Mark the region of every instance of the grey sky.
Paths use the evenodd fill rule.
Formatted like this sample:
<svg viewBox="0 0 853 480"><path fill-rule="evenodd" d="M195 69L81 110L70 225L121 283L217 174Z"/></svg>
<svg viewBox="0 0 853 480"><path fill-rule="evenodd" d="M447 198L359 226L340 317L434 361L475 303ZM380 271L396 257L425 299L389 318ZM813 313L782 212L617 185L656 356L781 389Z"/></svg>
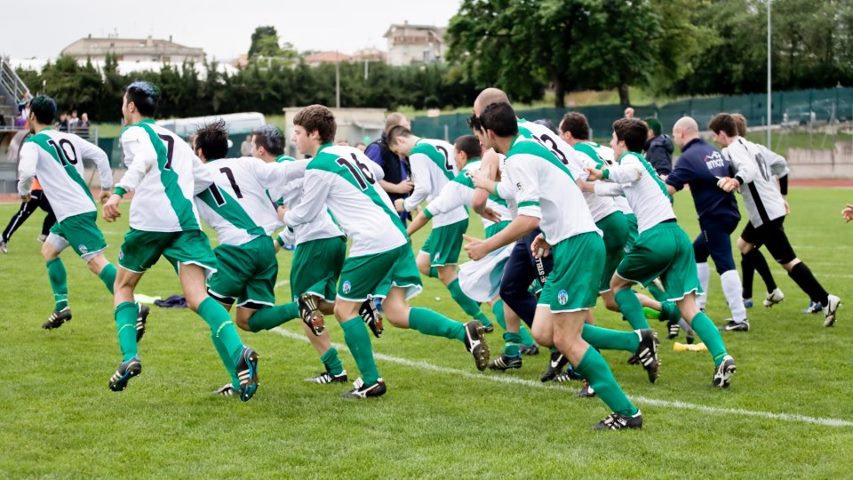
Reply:
<svg viewBox="0 0 853 480"><path fill-rule="evenodd" d="M271 24L275 26L282 41L292 42L298 50L338 50L349 53L360 48L373 46L385 49L384 33L390 24L404 22L445 26L462 0L365 0L361 1L325 0L277 1L273 0L223 1L147 0L140 2L109 0L88 0L80 2L64 0L41 2L31 7L44 12L37 13L22 3L19 16L0 27L0 53L15 58L54 58L68 44L89 34L100 37L116 31L123 38L142 38L150 36L165 38L172 34L174 42L204 49L208 56L222 60L235 58L249 49L251 34L256 26Z"/></svg>

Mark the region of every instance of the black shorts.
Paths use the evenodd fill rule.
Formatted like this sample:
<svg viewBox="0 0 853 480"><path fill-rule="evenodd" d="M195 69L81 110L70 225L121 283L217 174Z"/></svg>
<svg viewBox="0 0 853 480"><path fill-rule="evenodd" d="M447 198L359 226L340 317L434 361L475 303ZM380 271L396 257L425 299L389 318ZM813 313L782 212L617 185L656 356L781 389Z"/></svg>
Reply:
<svg viewBox="0 0 853 480"><path fill-rule="evenodd" d="M785 216L763 223L760 227L756 228L748 222L740 237L747 243L753 244L755 248L760 248L763 244L778 263L783 265L788 263L795 259L796 255L785 233L783 225Z"/></svg>

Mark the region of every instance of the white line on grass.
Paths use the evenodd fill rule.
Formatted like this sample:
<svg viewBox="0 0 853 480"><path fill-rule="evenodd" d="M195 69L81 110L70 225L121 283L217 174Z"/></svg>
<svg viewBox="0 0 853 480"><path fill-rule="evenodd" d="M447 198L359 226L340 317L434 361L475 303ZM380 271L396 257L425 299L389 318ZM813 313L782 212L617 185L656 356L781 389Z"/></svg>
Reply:
<svg viewBox="0 0 853 480"><path fill-rule="evenodd" d="M853 421L831 418L812 417L798 414L779 413L731 408L715 407L679 401L673 401L656 399L633 395L632 399L638 403L659 407L692 410L710 414L739 415L791 422L807 423L832 427L853 427ZM374 357L379 360L400 365L473 379L508 384L517 384L535 388L558 389L565 389L557 385L543 383L515 377L493 376L472 373L467 371L438 366L424 361L416 361L374 352ZM284 337L305 342L309 341L304 335L291 332L279 327L270 330ZM343 351L349 351L345 345L333 343L334 348Z"/></svg>

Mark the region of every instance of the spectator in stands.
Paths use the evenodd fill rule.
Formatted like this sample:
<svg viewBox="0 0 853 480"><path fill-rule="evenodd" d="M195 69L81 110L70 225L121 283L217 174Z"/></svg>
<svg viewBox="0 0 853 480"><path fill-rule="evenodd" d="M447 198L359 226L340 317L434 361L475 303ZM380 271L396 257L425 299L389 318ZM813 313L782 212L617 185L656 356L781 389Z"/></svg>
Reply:
<svg viewBox="0 0 853 480"><path fill-rule="evenodd" d="M365 150L365 155L379 165L384 170L384 179L380 181L380 185L389 195L392 201L407 197L414 187L413 183L409 178L408 160L397 156L388 148L386 135L391 128L400 125L410 129L411 125L405 114L393 112L386 119L385 128L380 138L368 145ZM408 212L401 212L400 217L405 221L408 217Z"/></svg>
<svg viewBox="0 0 853 480"><path fill-rule="evenodd" d="M74 133L79 122L78 113L76 109L74 111L73 109L68 120L68 132Z"/></svg>
<svg viewBox="0 0 853 480"><path fill-rule="evenodd" d="M87 112L83 112L81 116L79 121L76 126L74 133L84 139L89 140L90 128L90 123Z"/></svg>
<svg viewBox="0 0 853 480"><path fill-rule="evenodd" d="M629 106L624 111L624 117L627 118L634 118L634 110L633 108Z"/></svg>
<svg viewBox="0 0 853 480"><path fill-rule="evenodd" d="M673 143L669 136L662 134L662 126L656 118L650 117L645 119L645 121L649 128L649 136L645 146L645 155L646 159L656 171L658 175L663 176L669 175L672 170L672 155L674 148Z"/></svg>
<svg viewBox="0 0 853 480"><path fill-rule="evenodd" d="M63 112L65 113L60 114L58 126L58 130L62 132L68 132L69 124L69 115L67 112Z"/></svg>
<svg viewBox="0 0 853 480"><path fill-rule="evenodd" d="M241 144L240 152L242 157L248 157L252 156L252 151L251 134L246 136L244 141Z"/></svg>

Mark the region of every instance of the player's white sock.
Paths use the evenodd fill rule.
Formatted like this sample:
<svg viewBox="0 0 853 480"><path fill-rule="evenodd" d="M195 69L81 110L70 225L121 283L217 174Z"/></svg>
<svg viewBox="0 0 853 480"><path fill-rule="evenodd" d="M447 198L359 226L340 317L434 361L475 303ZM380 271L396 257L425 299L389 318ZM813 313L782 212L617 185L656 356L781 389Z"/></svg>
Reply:
<svg viewBox="0 0 853 480"><path fill-rule="evenodd" d="M697 303L700 309L704 309L707 303L710 273L710 269L707 262L705 262L696 264L697 268L700 285L703 293L697 297Z"/></svg>
<svg viewBox="0 0 853 480"><path fill-rule="evenodd" d="M723 273L721 277L722 288L734 321L739 322L747 318L746 311L741 294L742 294L742 283L737 270L730 270Z"/></svg>

